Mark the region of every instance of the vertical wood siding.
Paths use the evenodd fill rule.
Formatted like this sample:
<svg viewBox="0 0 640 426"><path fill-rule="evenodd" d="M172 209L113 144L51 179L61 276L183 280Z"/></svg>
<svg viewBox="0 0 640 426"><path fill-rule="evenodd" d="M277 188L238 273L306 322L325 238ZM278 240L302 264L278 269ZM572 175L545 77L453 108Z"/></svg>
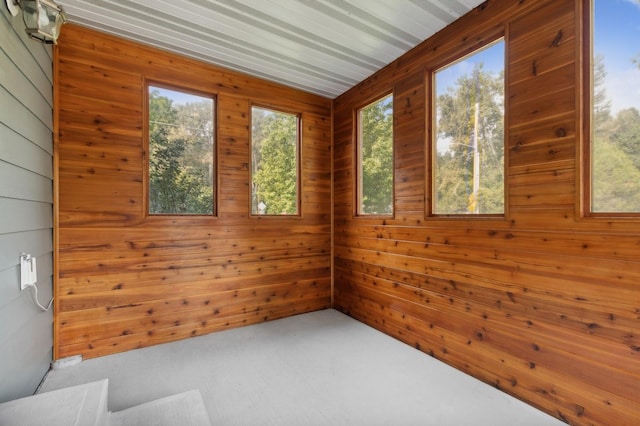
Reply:
<svg viewBox="0 0 640 426"><path fill-rule="evenodd" d="M0 16L0 358L0 402L33 394L49 367L52 356L52 311L42 313L32 301L33 293L31 289L20 291L19 257L21 253L30 253L37 257L39 298L42 303L47 303L52 294L53 261L52 164L53 149L52 54L50 48L27 38L21 16L12 17L2 4Z"/></svg>
<svg viewBox="0 0 640 426"><path fill-rule="evenodd" d="M580 2L575 0L539 1L489 1L334 101L334 124L335 306L348 314L572 424L635 425L640 415L640 220L585 220L577 215L578 190L579 160L581 138L580 83ZM506 157L507 213L504 220L426 218L424 212L430 175L425 158L425 138L429 130L426 80L431 69L458 54L472 50L498 32L504 31L507 49L507 136ZM393 87L394 91L395 173L395 218L387 221L354 217L354 108Z"/></svg>
<svg viewBox="0 0 640 426"><path fill-rule="evenodd" d="M73 25L66 25L56 52L59 134L57 149L59 235L55 356L62 357L79 354L89 358L329 307L331 302L330 264L331 236L331 101L119 39ZM145 157L143 135L145 79L185 85L217 96L218 217L146 217L144 207ZM253 102L302 113L301 180L302 218L249 216L250 107Z"/></svg>

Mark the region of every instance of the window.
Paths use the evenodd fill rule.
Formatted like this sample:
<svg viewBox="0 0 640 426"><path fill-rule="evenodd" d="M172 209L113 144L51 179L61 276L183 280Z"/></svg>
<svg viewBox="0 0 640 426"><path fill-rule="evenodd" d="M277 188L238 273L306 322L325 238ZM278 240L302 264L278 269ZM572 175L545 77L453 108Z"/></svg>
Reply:
<svg viewBox="0 0 640 426"><path fill-rule="evenodd" d="M148 86L148 135L149 139L148 202L149 215L214 215L214 101L212 97L206 97L157 86Z"/></svg>
<svg viewBox="0 0 640 426"><path fill-rule="evenodd" d="M393 166L394 162L393 147L393 96L390 94L378 100L359 110L357 114L357 127L358 131L357 146L358 151L357 156L358 165L357 176L357 215L378 215L389 216L393 215Z"/></svg>
<svg viewBox="0 0 640 426"><path fill-rule="evenodd" d="M433 140L432 147L433 181L431 213L435 215L502 215L504 211L504 41L501 39L435 72L433 78Z"/></svg>
<svg viewBox="0 0 640 426"><path fill-rule="evenodd" d="M585 205L588 214L619 214L640 213L640 44L640 0L617 1L605 0L587 1L586 9L591 31L590 47L587 39L589 66L587 76L588 88L586 92L591 94L587 108L589 119L586 151L591 170L586 170Z"/></svg>
<svg viewBox="0 0 640 426"><path fill-rule="evenodd" d="M299 210L298 189L299 116L292 114L256 107L252 107L251 161L252 165L251 174L252 179L251 192L251 212L255 215L297 215Z"/></svg>

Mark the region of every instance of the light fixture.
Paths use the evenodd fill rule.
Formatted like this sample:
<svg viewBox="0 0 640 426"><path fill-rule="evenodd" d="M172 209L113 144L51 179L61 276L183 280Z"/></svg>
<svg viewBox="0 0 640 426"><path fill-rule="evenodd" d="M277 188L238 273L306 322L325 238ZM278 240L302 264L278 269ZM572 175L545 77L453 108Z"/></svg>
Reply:
<svg viewBox="0 0 640 426"><path fill-rule="evenodd" d="M32 38L46 44L56 44L60 31L61 27L66 21L62 8L51 0L6 0L7 7L12 15L16 16L21 8L23 12L23 20L25 24L27 34Z"/></svg>

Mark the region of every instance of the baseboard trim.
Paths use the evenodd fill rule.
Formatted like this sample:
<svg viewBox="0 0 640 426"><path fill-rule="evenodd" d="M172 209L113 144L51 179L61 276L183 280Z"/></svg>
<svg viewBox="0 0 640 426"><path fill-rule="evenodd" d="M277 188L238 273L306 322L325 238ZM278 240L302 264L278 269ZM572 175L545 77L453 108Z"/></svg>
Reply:
<svg viewBox="0 0 640 426"><path fill-rule="evenodd" d="M82 355L76 355L68 357L62 358L52 362L51 365L51 369L56 370L62 369L81 363L83 359Z"/></svg>

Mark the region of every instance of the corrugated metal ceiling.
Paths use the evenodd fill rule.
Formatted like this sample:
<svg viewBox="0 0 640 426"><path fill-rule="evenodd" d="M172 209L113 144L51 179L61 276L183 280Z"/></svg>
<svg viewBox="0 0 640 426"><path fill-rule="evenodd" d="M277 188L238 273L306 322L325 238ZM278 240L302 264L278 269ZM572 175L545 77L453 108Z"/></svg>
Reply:
<svg viewBox="0 0 640 426"><path fill-rule="evenodd" d="M59 0L71 22L195 58L204 61L331 98L336 97L483 2L485 0L154 0Z"/></svg>

